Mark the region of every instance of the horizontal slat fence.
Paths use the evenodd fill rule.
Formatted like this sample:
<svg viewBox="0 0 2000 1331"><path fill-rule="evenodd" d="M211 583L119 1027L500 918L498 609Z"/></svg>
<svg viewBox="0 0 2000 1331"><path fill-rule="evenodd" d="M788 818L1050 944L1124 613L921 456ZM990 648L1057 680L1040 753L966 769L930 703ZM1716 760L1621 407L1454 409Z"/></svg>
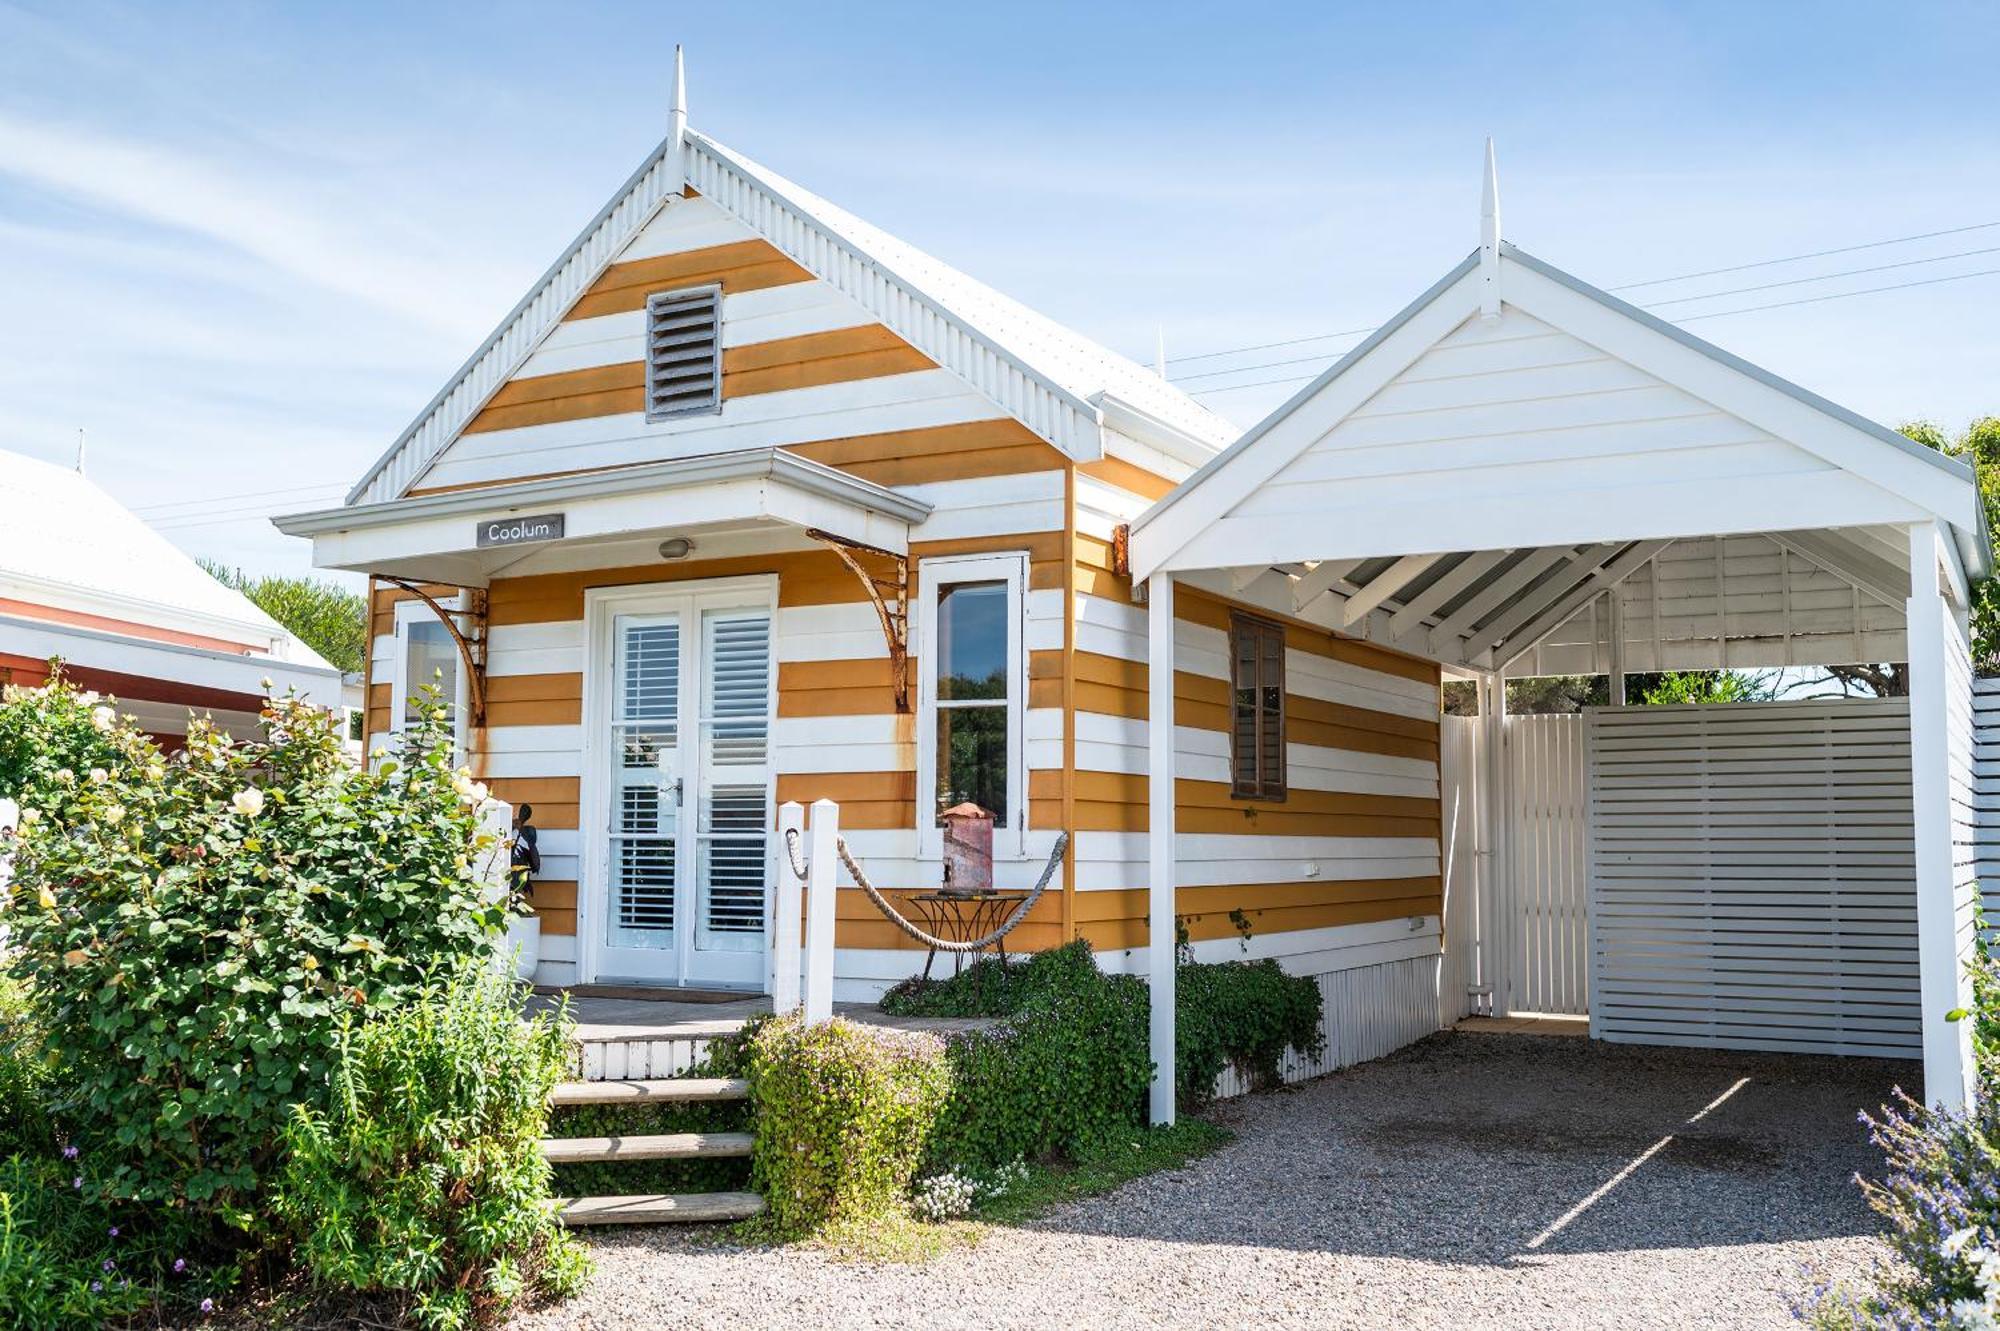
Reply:
<svg viewBox="0 0 2000 1331"><path fill-rule="evenodd" d="M1846 1054L1917 1056L1921 1049L1908 701L1884 700L1617 708L1589 712L1593 1034L1612 1041Z"/></svg>

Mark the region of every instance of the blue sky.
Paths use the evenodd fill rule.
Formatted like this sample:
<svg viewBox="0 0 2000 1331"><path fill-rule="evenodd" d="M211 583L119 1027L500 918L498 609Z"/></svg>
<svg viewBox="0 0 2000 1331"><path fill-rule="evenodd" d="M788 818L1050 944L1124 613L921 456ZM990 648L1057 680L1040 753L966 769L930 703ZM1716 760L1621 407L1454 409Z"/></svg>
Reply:
<svg viewBox="0 0 2000 1331"><path fill-rule="evenodd" d="M1425 287L1475 244L1481 137L1498 139L1506 234L1542 257L1607 286L2000 220L2000 150L1989 86L2000 8L1984 4L862 5L205 4L0 3L0 447L66 460L87 427L92 475L188 549L260 570L303 571L306 548L269 530L266 514L329 504L385 447L664 132L672 44L687 44L692 124L1123 353L1149 361L1160 332L1171 357L1373 326ZM2000 408L2000 275L1702 320L1693 315L2000 267L1998 227L1626 293L1656 301L1897 263L1907 267L1660 307L1704 336L1879 420L1928 415L1954 426ZM1320 363L1213 371L1338 352L1351 338L1170 366L1224 415L1252 423Z"/></svg>

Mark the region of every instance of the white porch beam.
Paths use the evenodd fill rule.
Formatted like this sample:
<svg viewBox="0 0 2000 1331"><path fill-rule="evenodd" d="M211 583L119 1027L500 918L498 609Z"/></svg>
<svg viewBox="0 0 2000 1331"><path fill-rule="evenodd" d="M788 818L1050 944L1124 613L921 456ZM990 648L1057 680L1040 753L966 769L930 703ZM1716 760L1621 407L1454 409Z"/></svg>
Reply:
<svg viewBox="0 0 2000 1331"><path fill-rule="evenodd" d="M1468 588L1512 551L1497 550L1472 553L1407 602L1390 617L1389 631L1392 638L1399 639L1412 631L1435 611Z"/></svg>
<svg viewBox="0 0 2000 1331"><path fill-rule="evenodd" d="M1625 650L1625 620L1622 595L1618 588L1613 587L1605 595L1608 613L1608 631L1607 672L1609 680L1609 701L1612 706L1623 706L1627 704Z"/></svg>
<svg viewBox="0 0 2000 1331"><path fill-rule="evenodd" d="M1232 569L1229 574L1230 584L1234 590L1241 591L1275 569L1268 565L1249 565Z"/></svg>
<svg viewBox="0 0 2000 1331"><path fill-rule="evenodd" d="M1967 1107L1972 1095L1970 1022L1948 1020L1948 1013L1968 1005L1970 996L1965 954L1975 933L1970 922L1975 885L1968 865L1962 883L1955 856L1953 817L1953 768L1970 768L1969 699L1954 699L1954 692L1971 688L1965 614L1948 604L1940 588L1940 560L1957 560L1950 541L1935 521L1910 525L1910 592L1906 610L1920 991L1925 1103L1957 1110ZM1954 734L1954 715L1962 733Z"/></svg>
<svg viewBox="0 0 2000 1331"><path fill-rule="evenodd" d="M1352 625L1386 602L1434 564L1441 555L1405 555L1346 600L1341 616L1343 625Z"/></svg>
<svg viewBox="0 0 2000 1331"><path fill-rule="evenodd" d="M1176 774L1174 689L1175 667L1174 580L1172 574L1156 574L1148 580L1148 674L1149 1018L1149 1041L1153 1070L1149 1099L1150 1121L1157 1127L1175 1122L1177 879L1175 847Z"/></svg>
<svg viewBox="0 0 2000 1331"><path fill-rule="evenodd" d="M1550 547L1535 550L1483 589L1432 630L1429 641L1432 655L1436 655L1454 646L1462 647L1458 640L1516 593L1574 552L1569 547Z"/></svg>
<svg viewBox="0 0 2000 1331"><path fill-rule="evenodd" d="M1505 643L1482 654L1485 659L1481 664L1498 666L1503 669L1524 654L1552 629L1562 624L1587 600L1607 588L1613 588L1672 544L1670 540L1640 542L1610 563L1597 571L1573 592L1516 633Z"/></svg>
<svg viewBox="0 0 2000 1331"><path fill-rule="evenodd" d="M1489 621L1479 624L1467 637L1468 651L1475 656L1505 640L1524 624L1583 585L1622 548L1616 543L1605 543L1587 547L1562 563L1539 588L1527 592Z"/></svg>
<svg viewBox="0 0 2000 1331"><path fill-rule="evenodd" d="M1321 596L1333 589L1335 583L1363 561L1356 559L1343 560L1322 560L1296 580L1293 590L1293 603L1296 610L1303 611Z"/></svg>
<svg viewBox="0 0 2000 1331"><path fill-rule="evenodd" d="M1899 607L1907 597L1907 578L1903 570L1831 533L1809 532L1775 532L1767 534L1774 543L1841 579L1888 606Z"/></svg>

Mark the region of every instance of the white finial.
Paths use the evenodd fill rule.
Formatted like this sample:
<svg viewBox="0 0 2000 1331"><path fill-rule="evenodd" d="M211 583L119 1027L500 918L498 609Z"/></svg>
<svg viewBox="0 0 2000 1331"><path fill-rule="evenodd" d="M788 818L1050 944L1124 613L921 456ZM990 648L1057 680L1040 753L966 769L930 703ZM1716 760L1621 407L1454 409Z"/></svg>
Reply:
<svg viewBox="0 0 2000 1331"><path fill-rule="evenodd" d="M1164 342L1164 326L1159 324L1156 328L1156 356L1155 367L1157 375L1164 381L1167 377L1167 361Z"/></svg>
<svg viewBox="0 0 2000 1331"><path fill-rule="evenodd" d="M1480 256L1481 278L1481 316L1487 319L1497 319L1501 313L1500 254L1501 223L1496 161L1493 141L1490 135L1486 140L1484 177L1482 191Z"/></svg>
<svg viewBox="0 0 2000 1331"><path fill-rule="evenodd" d="M684 184L687 178L684 143L687 124L687 107L684 62L682 48L678 43L675 49L673 87L669 122L668 151L679 162L681 179Z"/></svg>
<svg viewBox="0 0 2000 1331"><path fill-rule="evenodd" d="M85 474L86 466L86 430L80 427L77 432L77 444L75 460L75 471L80 475Z"/></svg>

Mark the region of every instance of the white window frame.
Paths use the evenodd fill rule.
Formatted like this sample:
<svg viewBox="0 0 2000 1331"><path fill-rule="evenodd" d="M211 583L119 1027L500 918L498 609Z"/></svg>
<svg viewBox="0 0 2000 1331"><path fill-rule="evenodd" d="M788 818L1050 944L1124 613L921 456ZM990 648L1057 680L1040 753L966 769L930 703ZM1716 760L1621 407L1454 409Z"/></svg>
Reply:
<svg viewBox="0 0 2000 1331"><path fill-rule="evenodd" d="M663 289L649 293L642 315L643 361L646 423L651 424L687 418L720 414L723 403L723 361L724 289L718 282L693 286ZM659 303L710 294L714 303L714 359L712 363L711 401L697 406L686 406L658 412L653 405L653 382L654 364L651 345L652 324L656 307Z"/></svg>
<svg viewBox="0 0 2000 1331"><path fill-rule="evenodd" d="M407 705L411 692L411 681L407 680L410 624L423 621L436 621L437 615L426 603L416 598L396 602L391 665L391 704L389 734L401 737L405 730ZM461 761L466 753L470 700L470 683L466 666L461 656L456 674L456 687L453 702L454 737L457 755ZM449 612L463 613L466 609L463 593L438 599L438 604Z"/></svg>
<svg viewBox="0 0 2000 1331"><path fill-rule="evenodd" d="M1025 763L1025 723L1027 684L1026 596L1029 558L1025 551L984 554L925 557L918 565L915 637L919 671L916 764L916 832L920 859L942 861L943 833L935 818L938 679L937 599L942 588L956 584L1004 581L1007 587L1008 681L1006 783L1010 825L994 829L995 858L1026 859L1029 817Z"/></svg>

